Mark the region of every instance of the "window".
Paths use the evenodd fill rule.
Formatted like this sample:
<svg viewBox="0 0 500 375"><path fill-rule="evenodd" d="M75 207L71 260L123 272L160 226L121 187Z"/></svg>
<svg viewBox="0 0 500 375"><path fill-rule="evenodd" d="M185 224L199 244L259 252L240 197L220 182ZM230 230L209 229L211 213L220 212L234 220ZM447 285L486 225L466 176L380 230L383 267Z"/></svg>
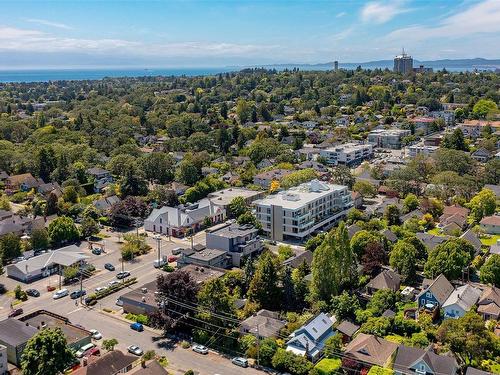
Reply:
<svg viewBox="0 0 500 375"><path fill-rule="evenodd" d="M161 225L162 223L162 219L161 217L159 221L160 223Z"/></svg>
<svg viewBox="0 0 500 375"><path fill-rule="evenodd" d="M431 292L426 292L426 296L427 298L431 298L432 296Z"/></svg>

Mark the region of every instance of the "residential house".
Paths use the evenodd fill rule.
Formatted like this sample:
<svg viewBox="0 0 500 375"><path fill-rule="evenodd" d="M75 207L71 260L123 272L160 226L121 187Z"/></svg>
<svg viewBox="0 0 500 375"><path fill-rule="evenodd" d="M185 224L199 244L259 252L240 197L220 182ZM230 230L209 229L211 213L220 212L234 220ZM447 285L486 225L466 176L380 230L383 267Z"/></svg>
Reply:
<svg viewBox="0 0 500 375"><path fill-rule="evenodd" d="M21 191L26 192L37 188L45 182L42 179L33 177L30 172L25 174L13 175L8 177L5 181L5 190L10 191Z"/></svg>
<svg viewBox="0 0 500 375"><path fill-rule="evenodd" d="M245 257L253 257L263 249L263 243L258 234L259 230L249 224L244 225L240 225L236 223L228 222L213 227L206 230L206 248L215 249L226 251L232 257L232 266L239 267L241 263L241 259Z"/></svg>
<svg viewBox="0 0 500 375"><path fill-rule="evenodd" d="M336 318L334 316L330 316L324 313L321 313L291 334L289 339L286 344L286 350L298 355L306 356L315 361L320 355L328 338L336 334L336 332L333 328L333 326L336 322Z"/></svg>
<svg viewBox="0 0 500 375"><path fill-rule="evenodd" d="M474 247L476 254L479 254L481 250L482 244L482 243L478 237L471 228L466 231L460 237L468 242Z"/></svg>
<svg viewBox="0 0 500 375"><path fill-rule="evenodd" d="M272 166L273 166L273 162L271 160L267 159L263 159L263 160L259 162L256 166L257 169L263 169L268 168Z"/></svg>
<svg viewBox="0 0 500 375"><path fill-rule="evenodd" d="M470 210L464 207L456 205L450 206L445 206L443 210L443 214L439 217L439 226L444 227L449 224L453 222L457 224L460 228L464 228L467 222L467 218L469 214Z"/></svg>
<svg viewBox="0 0 500 375"><path fill-rule="evenodd" d="M357 362L361 368L368 368L374 365L385 367L391 364L398 346L398 344L375 336L363 333L359 333L347 346L344 351L344 357L352 359Z"/></svg>
<svg viewBox="0 0 500 375"><path fill-rule="evenodd" d="M478 150L474 151L471 155L471 157L479 162L484 163L488 161L492 156L492 154L491 152L484 148L479 148Z"/></svg>
<svg viewBox="0 0 500 375"><path fill-rule="evenodd" d="M481 295L481 291L478 289L468 284L466 284L455 289L446 300L442 306L444 313L444 318L458 318L464 316L476 303L479 299Z"/></svg>
<svg viewBox="0 0 500 375"><path fill-rule="evenodd" d="M496 215L491 215L493 216L484 217L480 222L480 226L486 233L491 234L500 234L500 216Z"/></svg>
<svg viewBox="0 0 500 375"><path fill-rule="evenodd" d="M399 203L399 198L395 197L391 197L393 198L387 198L382 200L381 202L366 206L365 211L365 213L369 216L382 216L384 213L387 206L391 205L395 205L400 209L402 208L402 204Z"/></svg>
<svg viewBox="0 0 500 375"><path fill-rule="evenodd" d="M427 349L423 349L414 347L408 347L404 345L400 345L398 348L396 357L394 361L393 368L395 374L398 375L416 374L421 375L456 375L459 367L454 357L444 355L437 355L432 349L431 345Z"/></svg>
<svg viewBox="0 0 500 375"><path fill-rule="evenodd" d="M25 233L31 233L35 229L39 229L44 227L45 221L43 217L39 217L35 218L20 216L16 214L9 211L0 210L0 236L7 234L12 233L19 235L23 235Z"/></svg>
<svg viewBox="0 0 500 375"><path fill-rule="evenodd" d="M292 173L293 171L285 169L275 169L265 172L259 173L254 176L253 183L267 190L270 186L272 181L281 181L282 178Z"/></svg>
<svg viewBox="0 0 500 375"><path fill-rule="evenodd" d="M300 156L304 156L305 159L310 161L311 160L316 160L320 153L320 151L318 148L310 147L304 147L300 149L295 151L296 155Z"/></svg>
<svg viewBox="0 0 500 375"><path fill-rule="evenodd" d="M360 328L361 327L347 320L343 320L335 329L339 332L338 333L342 335L342 339L343 343L347 343L351 341L354 336Z"/></svg>
<svg viewBox="0 0 500 375"><path fill-rule="evenodd" d="M432 126L430 126L434 123L435 119L431 117L417 117L410 120L413 123L416 130L420 130L420 134L421 133L427 134L431 132Z"/></svg>
<svg viewBox="0 0 500 375"><path fill-rule="evenodd" d="M86 173L94 179L94 191L97 193L103 192L102 191L113 182L113 178L110 172L102 168L98 167L94 167L87 169Z"/></svg>
<svg viewBox="0 0 500 375"><path fill-rule="evenodd" d="M379 290L388 289L395 292L400 289L401 279L400 275L393 271L388 269L384 269L366 285L366 290L368 294L372 294Z"/></svg>
<svg viewBox="0 0 500 375"><path fill-rule="evenodd" d="M63 192L60 186L57 182L49 182L51 183L46 183L42 184L37 187L37 192L45 197L47 197L51 194L53 194L58 198L62 196Z"/></svg>
<svg viewBox="0 0 500 375"><path fill-rule="evenodd" d="M198 231L202 226L205 220L209 220L213 224L220 223L226 219L226 211L223 207L216 204L211 199L205 198L193 204L180 205L176 207L165 206L157 209L154 209L144 222L144 227L146 231L156 233L170 235L177 237L182 237L188 233Z"/></svg>
<svg viewBox="0 0 500 375"><path fill-rule="evenodd" d="M465 375L493 375L493 373L485 371L480 370L470 366L466 369Z"/></svg>
<svg viewBox="0 0 500 375"><path fill-rule="evenodd" d="M269 310L261 309L261 310L241 322L239 331L242 335L249 334L257 336L261 339L272 337L277 337L280 331L287 323L279 318L279 313L270 311Z"/></svg>
<svg viewBox="0 0 500 375"><path fill-rule="evenodd" d="M477 313L481 315L484 320L500 320L500 288L493 286L489 286L484 289L477 303L478 306Z"/></svg>
<svg viewBox="0 0 500 375"><path fill-rule="evenodd" d="M449 238L448 236L439 236L427 233L426 233L419 232L414 235L430 250L433 250L436 246L442 243L447 241Z"/></svg>
<svg viewBox="0 0 500 375"><path fill-rule="evenodd" d="M159 364L157 360L153 360L145 363L141 363L141 366L137 366L137 367L133 369L130 375L167 375L169 374L167 370L162 366Z"/></svg>
<svg viewBox="0 0 500 375"><path fill-rule="evenodd" d="M170 185L170 187L178 196L182 195L186 192L189 187L189 186L183 184L178 182L172 182Z"/></svg>
<svg viewBox="0 0 500 375"><path fill-rule="evenodd" d="M385 228L387 229L382 230L381 233L389 242L393 243L397 242L398 238L395 233L391 231L392 230Z"/></svg>
<svg viewBox="0 0 500 375"><path fill-rule="evenodd" d="M307 160L298 165L298 169L302 170L305 169L313 169L317 172L322 173L329 173L328 168L324 165L315 161L309 160Z"/></svg>
<svg viewBox="0 0 500 375"><path fill-rule="evenodd" d="M305 263L310 267L312 263L313 258L313 254L310 250L303 251L296 255L282 262L285 267L287 266L291 267L293 269L297 268L303 264L304 263Z"/></svg>
<svg viewBox="0 0 500 375"><path fill-rule="evenodd" d="M362 207L363 203L363 199L362 195L358 192L353 191L351 194L353 202L353 206L358 209Z"/></svg>
<svg viewBox="0 0 500 375"><path fill-rule="evenodd" d="M403 223L408 220L414 218L416 218L420 220L424 215L424 213L418 209L416 209L412 211L405 214L400 217L401 222Z"/></svg>
<svg viewBox="0 0 500 375"><path fill-rule="evenodd" d="M500 185L487 184L483 186L485 187L483 188L488 189L494 192L496 197L499 198L500 196Z"/></svg>
<svg viewBox="0 0 500 375"><path fill-rule="evenodd" d="M443 233L447 235L452 236L458 235L461 233L462 227L455 222L452 221L445 225L441 228L442 232Z"/></svg>
<svg viewBox="0 0 500 375"><path fill-rule="evenodd" d="M463 133L465 137L476 138L482 136L483 129L489 126L491 127L493 132L494 132L500 129L500 121L494 121L472 120L467 120L457 126Z"/></svg>
<svg viewBox="0 0 500 375"><path fill-rule="evenodd" d="M438 308L442 307L454 290L454 288L452 285L442 273L436 279L431 282L428 286L424 287L417 297L418 303L419 308L425 308L429 310L433 310L437 307Z"/></svg>
<svg viewBox="0 0 500 375"><path fill-rule="evenodd" d="M115 195L113 195L108 197L104 197L93 202L94 207L98 210L101 211L107 211L115 204L121 201L119 197Z"/></svg>
<svg viewBox="0 0 500 375"><path fill-rule="evenodd" d="M118 350L114 350L102 355L104 356L84 360L84 365L71 373L74 375L115 375L129 372L138 362L138 358L132 355L126 354Z"/></svg>

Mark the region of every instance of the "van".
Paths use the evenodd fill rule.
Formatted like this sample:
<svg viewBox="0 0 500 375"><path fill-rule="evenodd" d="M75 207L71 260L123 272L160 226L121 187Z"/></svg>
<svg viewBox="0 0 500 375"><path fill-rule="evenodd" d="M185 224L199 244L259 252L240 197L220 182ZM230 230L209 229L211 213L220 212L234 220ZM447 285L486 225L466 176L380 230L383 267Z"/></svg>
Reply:
<svg viewBox="0 0 500 375"><path fill-rule="evenodd" d="M56 291L53 295L53 299L58 299L68 295L69 293L68 289L63 289Z"/></svg>
<svg viewBox="0 0 500 375"><path fill-rule="evenodd" d="M76 357L80 358L83 357L84 353L95 347L95 344L91 343L90 343L83 346L75 353Z"/></svg>
<svg viewBox="0 0 500 375"><path fill-rule="evenodd" d="M181 253L183 249L184 248L178 247L177 247L173 249L172 252L173 255L177 255L181 254Z"/></svg>

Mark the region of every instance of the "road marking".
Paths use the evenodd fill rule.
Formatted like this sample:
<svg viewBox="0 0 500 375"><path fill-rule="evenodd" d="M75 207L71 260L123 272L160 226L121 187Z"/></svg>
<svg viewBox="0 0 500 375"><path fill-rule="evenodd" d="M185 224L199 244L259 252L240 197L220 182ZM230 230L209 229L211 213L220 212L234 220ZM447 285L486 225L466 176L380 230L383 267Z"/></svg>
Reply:
<svg viewBox="0 0 500 375"><path fill-rule="evenodd" d="M74 313L83 309L84 308L80 307L78 308L73 310L67 313L67 315L69 315Z"/></svg>

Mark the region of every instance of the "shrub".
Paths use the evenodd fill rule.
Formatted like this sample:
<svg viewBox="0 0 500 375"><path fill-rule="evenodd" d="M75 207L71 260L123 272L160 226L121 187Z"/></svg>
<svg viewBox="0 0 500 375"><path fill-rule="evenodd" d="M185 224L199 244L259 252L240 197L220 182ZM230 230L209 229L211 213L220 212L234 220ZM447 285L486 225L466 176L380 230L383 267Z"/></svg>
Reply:
<svg viewBox="0 0 500 375"><path fill-rule="evenodd" d="M153 350L148 350L143 354L142 359L145 359L143 360L148 361L155 358L156 356L156 352Z"/></svg>
<svg viewBox="0 0 500 375"><path fill-rule="evenodd" d="M341 360L339 359L329 358L325 358L318 362L315 366L315 368L320 375L330 375L337 374L337 371L341 368L342 364Z"/></svg>
<svg viewBox="0 0 500 375"><path fill-rule="evenodd" d="M189 342L184 340L183 340L180 345L181 345L181 348L186 349L190 348L191 346Z"/></svg>

